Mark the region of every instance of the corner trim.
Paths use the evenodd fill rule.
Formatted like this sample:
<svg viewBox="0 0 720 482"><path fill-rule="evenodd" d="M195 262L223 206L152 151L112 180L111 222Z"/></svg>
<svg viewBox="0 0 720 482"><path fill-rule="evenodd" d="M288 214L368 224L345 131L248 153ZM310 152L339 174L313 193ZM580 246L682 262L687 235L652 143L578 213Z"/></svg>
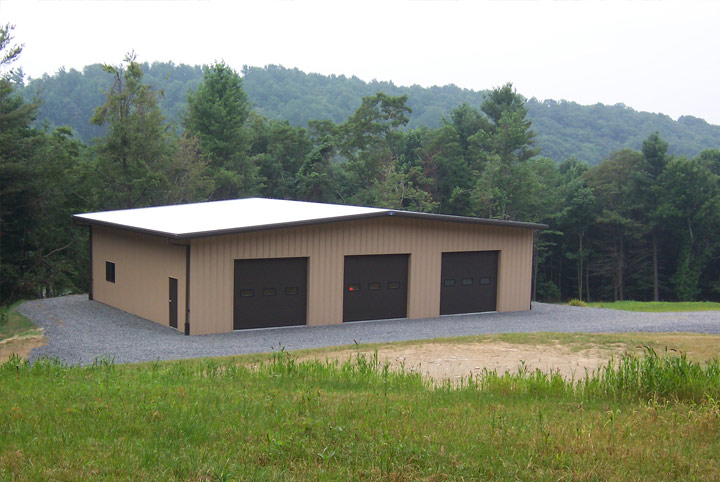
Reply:
<svg viewBox="0 0 720 482"><path fill-rule="evenodd" d="M190 335L190 282L191 250L191 245L189 242L186 246L186 262L185 285L186 291L185 295L186 309L184 333L186 336Z"/></svg>
<svg viewBox="0 0 720 482"><path fill-rule="evenodd" d="M93 225L88 225L89 233L89 280L88 299L92 301L94 298L94 290L93 267Z"/></svg>

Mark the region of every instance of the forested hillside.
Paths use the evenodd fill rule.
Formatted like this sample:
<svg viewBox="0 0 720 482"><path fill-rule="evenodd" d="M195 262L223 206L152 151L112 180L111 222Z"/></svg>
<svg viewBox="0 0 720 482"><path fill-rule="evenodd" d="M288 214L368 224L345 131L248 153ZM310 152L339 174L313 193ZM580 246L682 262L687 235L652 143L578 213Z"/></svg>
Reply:
<svg viewBox="0 0 720 482"><path fill-rule="evenodd" d="M19 299L68 293L87 290L87 234L71 225L71 213L76 213L256 196L547 223L551 228L537 235L534 278L537 300L580 298L588 300L720 300L720 142L692 157L672 154L674 146L662 133L634 131L641 138L639 147L614 150L592 167L580 156L558 161L541 155L535 123L529 114L536 104L525 100L509 83L487 92L477 108L469 102L452 106L437 127L411 127L411 95L395 95L396 89L364 95L354 107L350 93L344 98L334 86L353 83L373 91L382 85L368 85L354 79L331 79L294 72L290 74L317 82L315 90L353 110L341 120L309 120L306 127L264 115L246 85L258 81L251 68L243 78L224 62L204 69L156 64L147 67L130 56L119 64L88 68L84 74L70 71L43 80L45 104L28 101L11 70L0 78L0 269L0 300L3 304ZM596 107L597 113L565 104L545 103L543 109L559 117L570 111L580 124L606 123L604 136L616 135L604 112L620 109L629 124L647 115L620 108ZM43 108L50 113L63 110L96 139L91 142L73 136L69 129L36 122ZM687 118L677 125L702 134L709 126ZM0 66L18 56L21 49L6 51L0 41ZM273 100L295 83L266 85ZM66 95L49 95L60 81L66 86ZM11 27L0 28L1 41ZM274 68L255 72L283 72ZM450 99L453 88L444 89Z"/></svg>
<svg viewBox="0 0 720 482"><path fill-rule="evenodd" d="M256 112L271 119L287 120L294 126L306 126L310 120L330 120L336 123L344 122L359 106L363 97L381 92L393 96L408 95L407 105L411 110L406 128L413 129L423 126L432 129L439 128L454 108L464 103L479 109L487 92L478 92L453 86L424 88L419 86L399 87L390 82L365 82L355 77L326 76L275 66L247 67L242 72L244 88ZM647 136L656 131L671 144L669 153L694 157L707 148L720 146L720 127L690 116L681 117L677 122L667 116L636 111L623 105L608 106L604 105L582 106L574 102L530 99L526 105L542 154L559 162L574 156L592 165L597 164L614 151L624 148L639 149ZM88 122L94 108L100 103L109 77L98 64L79 70L62 71L30 81L23 91L28 101L37 96L43 101L37 118L54 126L70 125L82 140L88 141L102 133L103 129ZM202 67L166 63L142 64L146 82L162 93L158 103L171 123L179 124L179 115L187 106L187 91L196 89L202 76Z"/></svg>

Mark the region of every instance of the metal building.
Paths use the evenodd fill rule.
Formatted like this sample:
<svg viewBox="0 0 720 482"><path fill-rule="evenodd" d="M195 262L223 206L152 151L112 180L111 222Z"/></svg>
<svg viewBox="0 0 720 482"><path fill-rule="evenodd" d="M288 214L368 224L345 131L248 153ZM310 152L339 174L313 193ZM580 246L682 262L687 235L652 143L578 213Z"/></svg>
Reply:
<svg viewBox="0 0 720 482"><path fill-rule="evenodd" d="M190 334L209 334L249 328L296 325L325 325L369 319L436 317L443 314L526 310L530 309L533 233L546 225L362 207L254 198L73 215L76 224L90 226L91 278L90 298Z"/></svg>

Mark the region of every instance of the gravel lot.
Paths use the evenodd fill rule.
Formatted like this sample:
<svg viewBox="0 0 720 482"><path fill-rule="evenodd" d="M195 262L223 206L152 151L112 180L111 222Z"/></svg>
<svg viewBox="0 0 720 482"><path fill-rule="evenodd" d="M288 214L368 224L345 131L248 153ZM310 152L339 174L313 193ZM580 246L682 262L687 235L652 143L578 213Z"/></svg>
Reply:
<svg viewBox="0 0 720 482"><path fill-rule="evenodd" d="M185 336L174 329L157 324L94 301L89 301L86 294L25 302L18 310L44 329L49 342L31 353L30 360L43 356L57 357L71 364L87 364L99 357L111 357L118 363L191 358L266 352L283 348L290 350L330 346L386 342L493 333L550 331L559 332L688 332L720 334L720 311L683 313L637 313L603 309L573 307L535 303L532 310L527 312L457 315L415 320L400 319L350 323L324 327L291 327L253 330L213 335Z"/></svg>

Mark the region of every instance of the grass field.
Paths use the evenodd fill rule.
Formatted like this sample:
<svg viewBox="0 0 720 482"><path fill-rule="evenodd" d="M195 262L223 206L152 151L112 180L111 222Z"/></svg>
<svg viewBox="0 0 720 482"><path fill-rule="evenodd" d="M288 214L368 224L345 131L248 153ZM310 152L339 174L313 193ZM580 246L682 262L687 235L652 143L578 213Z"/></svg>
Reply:
<svg viewBox="0 0 720 482"><path fill-rule="evenodd" d="M619 301L617 302L596 302L586 303L590 307L616 309L618 310L644 312L679 312L702 311L716 311L720 310L720 303L714 302L649 302L627 301Z"/></svg>
<svg viewBox="0 0 720 482"><path fill-rule="evenodd" d="M645 349L646 355L631 355L574 384L541 372L504 374L486 372L480 379L467 379L459 386L434 387L418 375L393 372L372 357L357 357L347 362L297 361L285 352L271 355L117 366L104 359L89 367L69 367L46 359L30 365L16 358L0 366L0 480L76 480L85 478L171 480L467 480L478 479L515 480L719 480L720 474L720 364L715 360L699 363L682 356L657 356L652 349ZM537 338L509 335L516 342L555 342L557 334L537 334ZM574 339L578 344L598 342L588 334Z"/></svg>

